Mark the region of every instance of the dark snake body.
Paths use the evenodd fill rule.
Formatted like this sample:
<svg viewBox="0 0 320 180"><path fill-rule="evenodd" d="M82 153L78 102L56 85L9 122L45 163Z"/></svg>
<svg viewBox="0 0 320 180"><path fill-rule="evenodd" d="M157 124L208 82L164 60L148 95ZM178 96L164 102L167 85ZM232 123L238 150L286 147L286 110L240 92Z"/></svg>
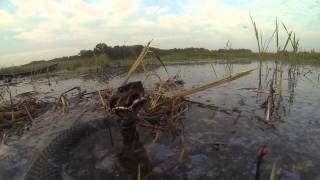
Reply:
<svg viewBox="0 0 320 180"><path fill-rule="evenodd" d="M69 159L69 152L76 147L79 142L83 139L91 135L99 130L106 128L110 126L108 119L99 119L76 125L62 132L55 138L52 141L41 153L32 165L30 169L25 176L25 180L63 180L62 173L62 167Z"/></svg>
<svg viewBox="0 0 320 180"><path fill-rule="evenodd" d="M33 164L30 169L25 176L25 180L62 180L63 178L62 172L63 164L67 163L69 159L69 152L77 146L81 139L86 138L100 129L110 127L109 120L103 119L105 120L96 120L81 124L70 128L64 131L55 138L49 145L39 156ZM110 105L111 109L119 107L133 107L132 110L135 111L145 104L145 101L141 101L140 103L134 104L135 100L142 98L144 95L144 89L142 84L139 80L138 82L131 82L118 88L118 90L115 95L113 95L110 101ZM128 113L125 111L121 113L114 112L119 116L126 117L124 121L121 123L121 130L124 140L124 144L130 144L137 138L136 133L136 126L134 120L132 120L133 112Z"/></svg>

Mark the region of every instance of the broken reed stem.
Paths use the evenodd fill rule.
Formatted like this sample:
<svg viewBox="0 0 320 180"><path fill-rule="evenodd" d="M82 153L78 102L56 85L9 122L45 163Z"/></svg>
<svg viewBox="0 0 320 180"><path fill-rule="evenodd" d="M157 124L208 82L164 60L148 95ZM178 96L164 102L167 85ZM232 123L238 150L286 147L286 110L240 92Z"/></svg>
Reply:
<svg viewBox="0 0 320 180"><path fill-rule="evenodd" d="M1 144L5 144L6 142L6 138L7 136L5 132L3 131L1 139Z"/></svg>
<svg viewBox="0 0 320 180"><path fill-rule="evenodd" d="M67 93L68 93L74 90L78 90L78 97L81 98L81 96L85 94L82 94L81 89L81 88L77 86L75 87L74 87L62 93L61 94L58 98L55 109L57 109L60 104L62 107L63 113L68 112L69 102L67 98L66 97Z"/></svg>
<svg viewBox="0 0 320 180"><path fill-rule="evenodd" d="M181 163L182 163L185 153L185 142L184 135L185 135L184 131L184 127L182 125L182 130L181 143L181 147L182 147L178 157L178 162Z"/></svg>
<svg viewBox="0 0 320 180"><path fill-rule="evenodd" d="M259 82L258 89L261 90L262 90L262 57L261 57L259 63ZM262 55L258 55L260 56Z"/></svg>
<svg viewBox="0 0 320 180"><path fill-rule="evenodd" d="M282 66L282 62L280 62L280 75L279 79L280 77L279 88L279 94L281 98L282 94L282 88L283 90L282 86L283 82L282 81L282 73L283 75Z"/></svg>
<svg viewBox="0 0 320 180"><path fill-rule="evenodd" d="M57 101L55 109L57 109L60 104L63 112L64 113L68 111L68 107L69 103L68 101L63 94L61 95L60 96Z"/></svg>
<svg viewBox="0 0 320 180"><path fill-rule="evenodd" d="M270 122L272 117L273 108L274 102L274 97L273 99L274 93L273 84L273 80L272 78L270 85L270 90L269 95L267 99L267 103L266 118L266 122Z"/></svg>
<svg viewBox="0 0 320 180"><path fill-rule="evenodd" d="M141 180L141 170L140 163L138 163L138 169L137 180Z"/></svg>
<svg viewBox="0 0 320 180"><path fill-rule="evenodd" d="M277 168L276 162L273 163L273 164L271 173L269 177L269 180L276 180Z"/></svg>
<svg viewBox="0 0 320 180"><path fill-rule="evenodd" d="M71 91L76 89L77 91L78 89L79 93L81 92L81 88L77 86L78 87L74 87L62 93L62 95L63 95Z"/></svg>
<svg viewBox="0 0 320 180"><path fill-rule="evenodd" d="M155 135L154 140L153 138L152 142L149 147L149 152L151 152L153 148L155 143L159 140L161 132L160 129L157 129Z"/></svg>
<svg viewBox="0 0 320 180"><path fill-rule="evenodd" d="M218 78L217 74L213 65L212 63L211 66L216 78Z"/></svg>
<svg viewBox="0 0 320 180"><path fill-rule="evenodd" d="M98 94L99 94L100 101L106 111L106 104L101 94L101 90L98 90Z"/></svg>
<svg viewBox="0 0 320 180"><path fill-rule="evenodd" d="M106 115L110 115L110 107L108 108L107 104L103 97L102 98L101 90L98 90L99 98L102 105L105 111Z"/></svg>
<svg viewBox="0 0 320 180"><path fill-rule="evenodd" d="M267 152L267 147L268 146L264 145L262 146L258 149L256 161L256 167L255 180L259 180L260 178L260 170L261 164L265 155L266 155L268 151Z"/></svg>
<svg viewBox="0 0 320 180"><path fill-rule="evenodd" d="M28 116L31 122L32 120L33 122L33 119L30 113L30 112L25 104L23 105Z"/></svg>
<svg viewBox="0 0 320 180"><path fill-rule="evenodd" d="M152 40L147 43L147 44L142 50L138 57L131 67L127 74L123 83L123 85L127 84L129 80L132 75L137 69L141 64L142 64L144 71L145 75L147 75L147 70L145 66L144 61L145 57L149 54L148 53L152 55L156 60L160 62L160 63L163 67L167 74L168 78L170 78L169 74L166 67L161 59L159 55L154 52L150 50L150 45L152 41Z"/></svg>
<svg viewBox="0 0 320 180"><path fill-rule="evenodd" d="M131 67L125 78L124 83L123 81L123 85L127 84L127 83L132 75L137 69L141 64L143 61L145 56L147 55L151 41L149 41L145 47L143 49L137 59Z"/></svg>
<svg viewBox="0 0 320 180"><path fill-rule="evenodd" d="M236 74L223 79L203 85L194 88L190 90L180 92L175 95L178 96L182 97L186 96L202 91L210 88L215 87L222 84L235 80L245 76L248 75L256 69L252 69L252 70L247 71Z"/></svg>
<svg viewBox="0 0 320 180"><path fill-rule="evenodd" d="M13 100L11 90L8 84L6 84L6 91L8 92L10 100L10 104L11 114L11 119L13 123L15 119L14 114Z"/></svg>

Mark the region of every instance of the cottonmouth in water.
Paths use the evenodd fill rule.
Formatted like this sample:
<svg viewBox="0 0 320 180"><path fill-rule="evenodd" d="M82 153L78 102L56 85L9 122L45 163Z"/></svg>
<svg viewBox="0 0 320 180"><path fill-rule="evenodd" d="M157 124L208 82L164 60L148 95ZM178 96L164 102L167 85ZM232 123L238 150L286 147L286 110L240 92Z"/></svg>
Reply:
<svg viewBox="0 0 320 180"><path fill-rule="evenodd" d="M51 142L46 149L44 149L32 165L30 169L25 176L25 180L63 180L62 170L63 164L67 163L69 159L69 152L77 146L84 138L88 137L99 130L110 127L109 121L105 119L100 119L92 121L74 126L62 132L55 138ZM144 97L144 90L141 82L133 82L118 88L119 89L111 99L110 105L113 110L121 119L120 123L122 128L121 133L123 136L123 140L124 148L131 144L139 145L139 138L135 126L135 113L144 105L146 101Z"/></svg>

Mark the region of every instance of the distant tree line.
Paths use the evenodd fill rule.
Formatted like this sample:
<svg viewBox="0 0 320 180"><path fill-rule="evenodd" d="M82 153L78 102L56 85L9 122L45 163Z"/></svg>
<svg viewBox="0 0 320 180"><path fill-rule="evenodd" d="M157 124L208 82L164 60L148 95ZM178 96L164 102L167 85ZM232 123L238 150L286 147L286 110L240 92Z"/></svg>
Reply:
<svg viewBox="0 0 320 180"><path fill-rule="evenodd" d="M218 52L221 53L251 53L253 52L249 49L219 49Z"/></svg>
<svg viewBox="0 0 320 180"><path fill-rule="evenodd" d="M115 47L108 46L104 43L100 43L96 45L93 50L81 50L78 55L81 57L90 57L97 56L103 54L104 54L111 58L112 59L122 59L136 57L138 56L143 48L143 46L142 45L122 46L113 46Z"/></svg>
<svg viewBox="0 0 320 180"><path fill-rule="evenodd" d="M57 61L74 60L83 58L87 58L95 56L104 55L108 56L111 59L117 60L118 59L124 59L135 58L139 55L143 48L143 46L141 45L135 45L125 46L127 45L119 46L108 46L107 44L103 43L99 43L91 50L81 50L78 54L73 56L63 57L53 59L53 61ZM228 49L210 50L203 48L182 48L166 49L162 49L151 47L150 49L157 54L161 56L161 55L165 55L177 53L186 53L184 54L193 53L249 53L253 52L249 49Z"/></svg>

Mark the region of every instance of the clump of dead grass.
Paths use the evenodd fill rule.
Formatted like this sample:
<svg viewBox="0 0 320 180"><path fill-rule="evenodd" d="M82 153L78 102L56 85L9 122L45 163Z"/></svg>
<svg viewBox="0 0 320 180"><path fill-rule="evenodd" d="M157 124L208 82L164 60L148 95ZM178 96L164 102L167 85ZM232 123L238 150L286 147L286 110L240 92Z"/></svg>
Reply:
<svg viewBox="0 0 320 180"><path fill-rule="evenodd" d="M38 113L42 106L40 101L33 97L28 97L30 98L21 99L17 100L17 99L10 98L10 102L4 101L0 107L0 142L5 144L5 140L7 136L7 132L13 129L13 130L23 126L26 124L32 124L33 121L37 113Z"/></svg>

